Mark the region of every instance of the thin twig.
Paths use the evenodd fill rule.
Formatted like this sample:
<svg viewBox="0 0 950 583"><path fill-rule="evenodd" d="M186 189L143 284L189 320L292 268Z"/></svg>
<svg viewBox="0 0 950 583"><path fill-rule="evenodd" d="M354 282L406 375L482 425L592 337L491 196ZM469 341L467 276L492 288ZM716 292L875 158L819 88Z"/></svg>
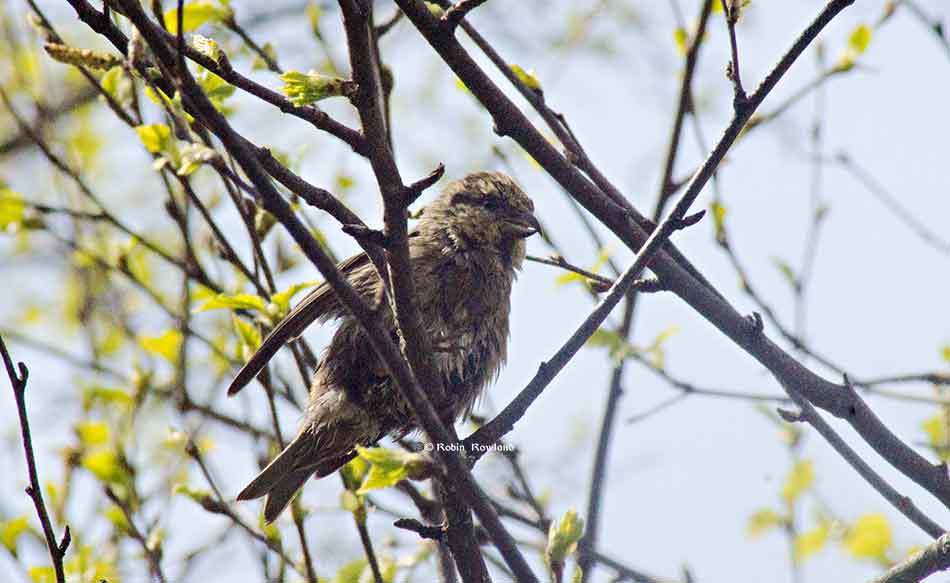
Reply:
<svg viewBox="0 0 950 583"><path fill-rule="evenodd" d="M0 337L0 352L15 398L21 430L22 442L28 470L29 485L25 490L32 500L41 524L46 544L52 562L57 583L66 583L63 560L71 541L70 528L66 526L61 540L58 544L56 539L45 503L38 475L26 407L25 396L29 374L27 366L21 361L15 366L2 337Z"/></svg>

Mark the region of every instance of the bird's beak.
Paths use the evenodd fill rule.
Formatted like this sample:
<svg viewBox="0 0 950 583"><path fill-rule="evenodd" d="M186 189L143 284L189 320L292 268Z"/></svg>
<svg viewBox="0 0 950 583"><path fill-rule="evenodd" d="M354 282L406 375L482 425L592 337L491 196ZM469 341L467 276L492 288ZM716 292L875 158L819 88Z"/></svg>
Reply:
<svg viewBox="0 0 950 583"><path fill-rule="evenodd" d="M519 212L506 221L515 235L524 238L528 237L542 230L539 222L535 216L529 212Z"/></svg>

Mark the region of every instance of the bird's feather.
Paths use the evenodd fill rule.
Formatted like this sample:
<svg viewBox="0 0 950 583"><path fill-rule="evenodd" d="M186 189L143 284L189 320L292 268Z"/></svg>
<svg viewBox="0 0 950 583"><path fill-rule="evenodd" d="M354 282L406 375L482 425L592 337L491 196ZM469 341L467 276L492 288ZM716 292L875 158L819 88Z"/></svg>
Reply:
<svg viewBox="0 0 950 583"><path fill-rule="evenodd" d="M292 309L268 335L257 350L237 374L228 389L228 395L234 395L255 378L283 345L301 335L307 327L319 318L338 316L341 308L338 298L329 285L324 282L311 292ZM342 274L351 280L354 273L370 266L369 257L364 253L360 253L340 263L337 267Z"/></svg>

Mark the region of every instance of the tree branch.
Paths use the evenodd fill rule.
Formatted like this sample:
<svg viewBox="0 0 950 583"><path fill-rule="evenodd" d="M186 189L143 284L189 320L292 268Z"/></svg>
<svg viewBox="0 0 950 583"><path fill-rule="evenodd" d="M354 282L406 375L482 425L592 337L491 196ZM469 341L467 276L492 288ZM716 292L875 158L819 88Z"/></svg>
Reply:
<svg viewBox="0 0 950 583"><path fill-rule="evenodd" d="M61 541L57 543L56 538L43 497L42 488L38 477L25 399L29 370L23 362L18 362L16 368L1 336L0 339L0 352L15 398L20 425L23 447L27 465L29 485L25 490L32 500L41 525L52 563L57 583L66 583L63 561L71 540L70 528L66 526Z"/></svg>

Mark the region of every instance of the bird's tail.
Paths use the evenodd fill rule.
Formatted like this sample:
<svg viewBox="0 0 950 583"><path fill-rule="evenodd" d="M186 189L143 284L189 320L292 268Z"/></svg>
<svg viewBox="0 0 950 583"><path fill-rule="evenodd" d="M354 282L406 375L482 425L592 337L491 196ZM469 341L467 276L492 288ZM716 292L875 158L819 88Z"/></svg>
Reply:
<svg viewBox="0 0 950 583"><path fill-rule="evenodd" d="M324 428L316 433L304 430L238 494L237 500L251 500L266 495L264 514L265 520L268 524L274 521L290 502L296 493L311 475L320 478L327 476L341 467L356 455L353 450L356 440L341 440L339 434L330 439L326 439L328 430Z"/></svg>

